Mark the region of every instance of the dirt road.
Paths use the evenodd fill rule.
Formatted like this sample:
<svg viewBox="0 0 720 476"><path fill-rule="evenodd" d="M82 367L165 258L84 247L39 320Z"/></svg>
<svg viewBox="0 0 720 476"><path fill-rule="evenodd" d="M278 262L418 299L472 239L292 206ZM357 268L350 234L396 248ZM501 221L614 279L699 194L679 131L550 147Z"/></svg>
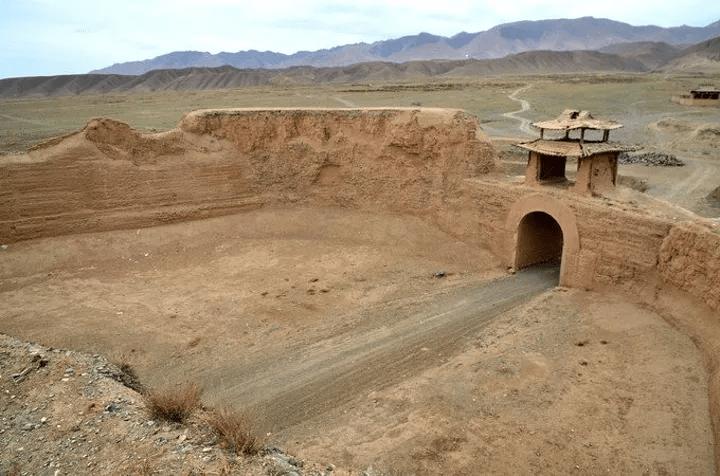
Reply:
<svg viewBox="0 0 720 476"><path fill-rule="evenodd" d="M519 274L479 284L464 285L411 298L396 300L358 311L365 315L380 314L390 321L381 327L354 329L306 348L301 345L287 351L282 363L273 358L264 363L253 363L249 374L237 375L234 384L222 390L220 398L230 401L255 402L275 430L289 427L346 403L366 392L379 390L439 364L461 351L469 336L474 336L496 316L557 285L559 274L558 267L540 266L523 270Z"/></svg>
<svg viewBox="0 0 720 476"><path fill-rule="evenodd" d="M512 100L520 103L522 109L515 111L502 114L506 117L520 121L519 130L530 135L536 135L534 130L532 129L530 120L517 116L517 115L530 109L530 105L529 101L517 97L518 94L532 87L532 84L519 88L507 97Z"/></svg>
<svg viewBox="0 0 720 476"><path fill-rule="evenodd" d="M710 193L720 185L719 164L715 159L702 159L695 157L687 157L679 153L678 157L685 162L685 167L650 167L640 164L622 165L619 170L619 174L632 177L645 183L648 188L647 194L656 198L667 201L705 217L716 217L720 215L720 204L707 198Z"/></svg>

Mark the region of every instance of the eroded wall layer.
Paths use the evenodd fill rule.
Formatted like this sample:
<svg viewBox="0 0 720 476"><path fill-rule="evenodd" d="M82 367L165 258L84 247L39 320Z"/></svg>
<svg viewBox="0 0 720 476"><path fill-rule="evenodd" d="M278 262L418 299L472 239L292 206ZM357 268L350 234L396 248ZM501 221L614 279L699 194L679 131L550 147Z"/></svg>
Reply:
<svg viewBox="0 0 720 476"><path fill-rule="evenodd" d="M700 223L682 223L672 227L659 250L659 259L658 266L663 280L698 297L709 305L713 310L720 310L720 234Z"/></svg>
<svg viewBox="0 0 720 476"><path fill-rule="evenodd" d="M355 206L377 206L402 213L419 213L440 205L466 178L484 174L495 167L495 157L475 118L461 110L409 108L405 109L292 109L197 111L184 116L177 129L161 134L142 134L126 124L106 119L92 119L81 132L40 145L24 156L0 158L0 243L57 235L135 227L221 215L268 204L308 202Z"/></svg>

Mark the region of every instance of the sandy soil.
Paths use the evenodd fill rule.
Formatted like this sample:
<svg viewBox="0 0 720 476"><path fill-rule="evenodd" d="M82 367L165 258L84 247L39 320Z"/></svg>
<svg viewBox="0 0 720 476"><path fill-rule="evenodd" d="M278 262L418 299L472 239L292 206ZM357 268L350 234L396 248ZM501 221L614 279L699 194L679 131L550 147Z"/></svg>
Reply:
<svg viewBox="0 0 720 476"><path fill-rule="evenodd" d="M509 277L495 255L461 242L414 217L337 208L263 208L227 217L133 230L82 234L13 243L0 251L0 332L54 348L68 348L130 362L144 384L152 388L195 381L206 390L206 404L249 408L264 435L307 463L305 474L427 475L464 474L715 474L715 458L708 406L707 375L695 344L654 311L625 297L558 288L553 270L536 270ZM94 357L54 356L22 386L12 380L28 351L51 353L2 340L0 352L11 363L1 366L0 472L63 474L228 474L282 474L261 462L251 468L230 462L212 466L225 457L198 428L156 428L144 419L138 395L115 387L93 388L101 362ZM669 136L661 146L680 153L688 167L668 169L624 165L619 172L648 188L648 193L700 213L715 213L703 199L717 186L716 128L665 121L652 128ZM92 427L91 461L70 450L83 423ZM127 409L121 424L101 411L110 400ZM59 432L37 419L52 400ZM509 176L522 169L523 160L505 160ZM130 436L112 452L118 430ZM495 141L507 150L513 140Z"/></svg>
<svg viewBox="0 0 720 476"><path fill-rule="evenodd" d="M434 340L432 331L416 342L406 335L392 339L398 329L421 329L447 308L466 306L463 321L476 320L471 298L490 281L509 279L491 254L466 246L416 218L332 208L320 209L261 209L235 216L146 229L79 235L16 243L3 250L0 262L0 332L53 347L70 348L129 359L148 386L196 380L206 389L208 401L255 407L270 438L295 456L353 474L370 467L388 474L714 474L713 444L709 421L705 371L693 343L649 309L623 298L560 288L534 291L535 297L499 312L480 326L461 327L462 339ZM375 367L374 372L332 373L338 362L350 362L351 368ZM2 375L3 389L13 384Z"/></svg>

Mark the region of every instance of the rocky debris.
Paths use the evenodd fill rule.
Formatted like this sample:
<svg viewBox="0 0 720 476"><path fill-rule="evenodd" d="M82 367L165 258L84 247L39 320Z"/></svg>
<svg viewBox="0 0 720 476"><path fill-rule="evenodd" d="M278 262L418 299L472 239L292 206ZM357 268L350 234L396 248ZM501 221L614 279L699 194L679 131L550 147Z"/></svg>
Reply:
<svg viewBox="0 0 720 476"><path fill-rule="evenodd" d="M32 357L31 363L21 371L17 373L12 374L12 377L16 384L22 382L32 370L37 370L43 367L48 363L47 359L42 357L38 354L34 354Z"/></svg>
<svg viewBox="0 0 720 476"><path fill-rule="evenodd" d="M694 132L694 137L698 139L712 142L716 142L720 137L720 126L716 123L711 124L704 124L698 127Z"/></svg>
<svg viewBox="0 0 720 476"><path fill-rule="evenodd" d="M246 475L327 476L338 473L332 464L312 464L289 455L280 446L266 445L256 456L240 457L226 451L211 430L203 424L203 414L185 424L179 424L150 420L142 402L142 396L132 388L139 384L136 377L128 378L128 372L99 355L90 355L70 350L53 349L31 344L0 334L0 474L100 475L113 474L141 475L209 474ZM341 474L359 474L354 471Z"/></svg>
<svg viewBox="0 0 720 476"><path fill-rule="evenodd" d="M660 166L664 167L683 166L686 164L683 162L674 155L660 152L648 152L637 154L624 152L619 155L618 160L618 164L643 164L647 166Z"/></svg>

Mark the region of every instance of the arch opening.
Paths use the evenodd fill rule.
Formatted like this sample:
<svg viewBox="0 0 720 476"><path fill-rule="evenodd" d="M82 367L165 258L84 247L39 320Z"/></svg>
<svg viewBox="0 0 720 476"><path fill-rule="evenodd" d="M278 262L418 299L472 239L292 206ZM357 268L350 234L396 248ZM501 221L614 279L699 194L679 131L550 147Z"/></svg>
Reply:
<svg viewBox="0 0 720 476"><path fill-rule="evenodd" d="M552 215L544 212L536 211L527 214L521 219L517 229L517 235L515 259L515 269L519 270L535 264L547 264L561 267L564 241L562 228Z"/></svg>

